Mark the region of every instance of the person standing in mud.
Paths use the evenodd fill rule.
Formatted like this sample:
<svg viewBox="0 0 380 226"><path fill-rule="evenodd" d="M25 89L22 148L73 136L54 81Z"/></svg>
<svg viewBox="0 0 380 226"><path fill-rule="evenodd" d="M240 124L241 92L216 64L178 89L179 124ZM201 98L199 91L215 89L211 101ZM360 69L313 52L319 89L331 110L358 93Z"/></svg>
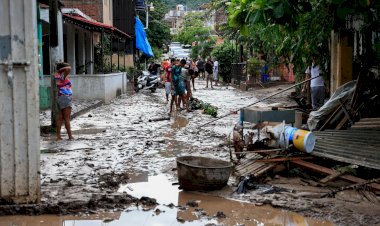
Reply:
<svg viewBox="0 0 380 226"><path fill-rule="evenodd" d="M57 140L62 140L61 133L61 127L64 120L65 126L69 139L69 140L73 140L70 122L71 121L72 99L72 84L69 78L69 75L71 71L71 66L67 63L57 63L56 68L57 72L55 75L55 80L56 86L58 90L57 95L57 101L59 112L57 123L56 136L57 134Z"/></svg>
<svg viewBox="0 0 380 226"><path fill-rule="evenodd" d="M208 84L210 80L210 85L212 90L213 88L213 83L212 85L213 79L213 63L209 57L205 65L206 82L206 87L204 88L208 88Z"/></svg>
<svg viewBox="0 0 380 226"><path fill-rule="evenodd" d="M181 100L184 106L189 111L185 96L187 94L185 93L186 89L185 81L184 81L187 71L185 68L186 60L182 59L179 64L173 65L172 68L172 83L174 87L174 96L178 96L177 109L178 110L180 110L180 104Z"/></svg>
<svg viewBox="0 0 380 226"><path fill-rule="evenodd" d="M171 59L171 63L168 67L166 71L167 71L167 74L170 70L170 91L171 95L170 108L169 115L171 115L173 107L174 102L175 104L176 108L178 103L177 96L175 89L175 86L173 82L173 68L177 63L176 59L174 58Z"/></svg>
<svg viewBox="0 0 380 226"><path fill-rule="evenodd" d="M312 61L312 65L307 68L305 72L306 76L306 79L314 78L310 81L310 85L311 97L312 107L314 111L319 109L324 104L325 96L325 87L323 77L321 76L322 72L318 63L318 57L314 56ZM307 91L306 82L301 92L305 93Z"/></svg>
<svg viewBox="0 0 380 226"><path fill-rule="evenodd" d="M172 84L171 77L171 72L172 66L175 62L175 59L171 59L171 64L170 64L165 67L164 76L164 80L166 99L168 103L169 101L169 96L171 93L171 82Z"/></svg>
<svg viewBox="0 0 380 226"><path fill-rule="evenodd" d="M213 85L218 86L219 77L218 76L219 67L219 63L217 59L216 58L213 64L213 77L215 84Z"/></svg>
<svg viewBox="0 0 380 226"><path fill-rule="evenodd" d="M181 77L184 82L185 86L186 94L185 92L184 99L187 101L183 101L183 99L179 99L178 101L179 105L179 108L182 100L183 109L185 109L186 108L189 113L190 111L190 110L188 106L189 100L189 99L192 95L190 80L191 82L191 74L189 74L190 69L188 63L187 65L187 61L184 59L183 58L180 62L180 66L182 67L181 73Z"/></svg>
<svg viewBox="0 0 380 226"><path fill-rule="evenodd" d="M205 73L204 62L200 56L198 60L196 63L196 65L198 69L200 76L200 78L205 79Z"/></svg>
<svg viewBox="0 0 380 226"><path fill-rule="evenodd" d="M182 67L182 77L184 78L186 89L186 101L188 104L190 97L192 97L191 82L192 76L194 75L194 71L191 67L191 64L186 70L186 65ZM183 60L181 60L181 67L185 61Z"/></svg>
<svg viewBox="0 0 380 226"><path fill-rule="evenodd" d="M192 82L193 90L196 91L195 86L195 77L196 79L199 75L199 71L196 65L195 60L194 60L192 64L191 69L193 69L194 73L191 77Z"/></svg>

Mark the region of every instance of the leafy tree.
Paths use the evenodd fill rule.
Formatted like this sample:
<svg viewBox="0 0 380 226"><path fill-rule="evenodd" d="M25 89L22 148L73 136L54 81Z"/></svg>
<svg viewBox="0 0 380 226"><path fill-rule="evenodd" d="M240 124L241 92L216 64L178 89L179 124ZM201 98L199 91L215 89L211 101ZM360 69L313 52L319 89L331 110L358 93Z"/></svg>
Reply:
<svg viewBox="0 0 380 226"><path fill-rule="evenodd" d="M211 53L216 43L216 39L213 37L208 37L210 38L202 42L197 42L197 43L192 49L192 51L190 55L191 58L194 59L198 58L199 56L205 59L211 56Z"/></svg>
<svg viewBox="0 0 380 226"><path fill-rule="evenodd" d="M229 42L224 42L223 44L216 46L212 52L212 56L218 60L219 64L219 74L222 78L224 82L230 82L231 67L233 59L233 53L234 49L233 45Z"/></svg>
<svg viewBox="0 0 380 226"><path fill-rule="evenodd" d="M184 44L191 44L196 41L202 42L206 40L210 37L210 28L204 26L204 23L205 13L188 13L184 18L184 22L180 31L173 39L180 42Z"/></svg>
<svg viewBox="0 0 380 226"><path fill-rule="evenodd" d="M294 64L297 71L303 71L307 64L310 63L311 55L317 54L325 61L329 61L329 40L332 29L338 30L345 28L347 15L361 15L364 23L368 27L378 24L378 16L380 5L378 1L356 0L312 0L308 1L298 0L213 0L214 7L226 7L228 12L228 24L229 28L233 32L226 32L227 36L235 36L235 41L239 35L244 37L245 45L266 53L271 56L275 56L273 60L279 62L284 59Z"/></svg>
<svg viewBox="0 0 380 226"><path fill-rule="evenodd" d="M150 43L156 58L160 57L161 53L164 46L169 44L171 39L170 30L169 26L164 22L164 16L168 9L167 5L163 2L159 0L151 0L153 1L148 1L153 3L155 10L149 12L149 21L148 29L146 29L147 37ZM145 12L140 12L139 16L143 24L145 24L146 16Z"/></svg>

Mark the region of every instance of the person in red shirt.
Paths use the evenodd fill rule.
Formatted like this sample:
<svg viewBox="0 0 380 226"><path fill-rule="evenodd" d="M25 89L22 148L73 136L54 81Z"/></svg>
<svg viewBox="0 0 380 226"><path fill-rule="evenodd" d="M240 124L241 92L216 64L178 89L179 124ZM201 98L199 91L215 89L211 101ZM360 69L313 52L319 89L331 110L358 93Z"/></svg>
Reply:
<svg viewBox="0 0 380 226"><path fill-rule="evenodd" d="M165 70L164 77L164 79L165 91L167 103L169 100L169 96L171 92L171 73L172 65L167 65L164 70ZM172 62L173 64L173 60L172 58Z"/></svg>
<svg viewBox="0 0 380 226"><path fill-rule="evenodd" d="M171 65L169 65L165 71L166 75L165 89L166 93L167 101L168 99L169 94L171 94L170 109L169 115L171 115L173 107L174 102L176 107L177 105L177 96L173 82L172 75L172 67L176 65L177 62L175 58L172 58L171 61Z"/></svg>

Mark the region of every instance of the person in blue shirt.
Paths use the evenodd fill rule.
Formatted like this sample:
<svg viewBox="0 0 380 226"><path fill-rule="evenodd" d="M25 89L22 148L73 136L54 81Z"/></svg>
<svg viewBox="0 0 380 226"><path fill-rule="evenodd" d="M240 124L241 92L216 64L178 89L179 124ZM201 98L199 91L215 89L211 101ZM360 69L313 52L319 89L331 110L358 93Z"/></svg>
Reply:
<svg viewBox="0 0 380 226"><path fill-rule="evenodd" d="M267 82L268 80L268 76L267 71L268 73L268 67L265 61L263 59L262 63L261 72L262 82Z"/></svg>

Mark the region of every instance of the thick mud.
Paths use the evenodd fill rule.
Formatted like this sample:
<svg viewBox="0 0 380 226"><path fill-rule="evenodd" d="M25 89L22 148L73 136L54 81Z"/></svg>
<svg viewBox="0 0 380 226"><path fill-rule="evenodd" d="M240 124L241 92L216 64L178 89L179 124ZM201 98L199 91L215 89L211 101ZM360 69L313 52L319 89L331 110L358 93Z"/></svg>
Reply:
<svg viewBox="0 0 380 226"><path fill-rule="evenodd" d="M305 186L300 189L292 189L286 194L262 195L251 193L240 195L233 194L235 180L231 178L226 188L220 191L199 194L180 192L170 183L176 183L176 156L191 155L210 157L230 161L230 149L225 138L239 118L239 114L234 114L200 128L199 126L213 119L199 111L189 112L176 112L167 121L169 106L165 99L163 90L157 90L157 93L144 92L115 99L111 104L101 106L73 120L72 125L76 139L72 141L65 140L56 142L53 134L41 137L41 203L37 205L0 205L0 215L21 214L31 215L46 214L74 214L82 217L65 216L59 217L47 216L24 218L20 216L0 218L0 225L10 219L22 219L26 222L37 222L51 219L65 225L100 225L106 221L109 225L182 225L181 221L189 225L264 225L319 225L330 224L321 220L327 220L339 225L373 225L380 222L378 214L379 205L362 201L352 202L330 198L321 200L316 196L305 196L298 194L310 188ZM196 84L195 97L218 107L218 116L230 113L255 101L257 97L264 97L287 86L268 89L256 89L247 93L228 87L218 86L213 89L204 89L205 83L201 81ZM266 103L260 103L255 106L279 105L277 101L293 105L289 100L285 101L287 93L283 93L279 98ZM268 182L284 187L290 186L294 182L273 178ZM269 205L300 213L304 216L315 218L320 220L308 219L292 213L271 208L265 205ZM201 200L198 207L187 207L186 203L192 200ZM238 200L241 202L226 201L215 196ZM134 223L134 219L145 219L146 223ZM148 180L152 180L152 184L143 184ZM91 215L102 211L104 215ZM65 130L61 129L65 138ZM161 189L166 195L160 194ZM169 177L169 183L164 181ZM259 208L253 205L265 206Z"/></svg>

